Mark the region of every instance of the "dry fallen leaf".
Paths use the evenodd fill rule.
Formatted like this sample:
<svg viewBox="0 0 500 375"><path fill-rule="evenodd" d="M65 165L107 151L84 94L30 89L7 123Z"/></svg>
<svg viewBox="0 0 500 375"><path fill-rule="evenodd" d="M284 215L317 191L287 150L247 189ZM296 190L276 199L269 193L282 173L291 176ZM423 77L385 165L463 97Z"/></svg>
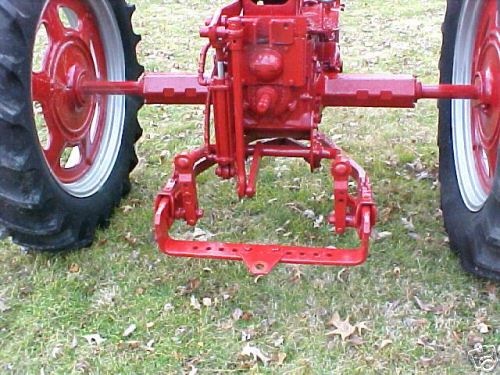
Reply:
<svg viewBox="0 0 500 375"><path fill-rule="evenodd" d="M135 331L137 327L136 324L132 324L128 326L123 333L123 337L128 337Z"/></svg>
<svg viewBox="0 0 500 375"><path fill-rule="evenodd" d="M360 346L366 343L360 336L355 335L351 337L346 341L350 344L354 346Z"/></svg>
<svg viewBox="0 0 500 375"><path fill-rule="evenodd" d="M79 273L80 271L80 266L78 264L74 263L70 265L68 269L70 273Z"/></svg>
<svg viewBox="0 0 500 375"><path fill-rule="evenodd" d="M425 303L422 301L416 296L415 295L414 299L418 306L420 310L427 312L433 312L434 310L434 306L430 304L426 303Z"/></svg>
<svg viewBox="0 0 500 375"><path fill-rule="evenodd" d="M54 359L56 359L60 357L64 354L64 347L62 344L59 344L55 345L51 352L51 357Z"/></svg>
<svg viewBox="0 0 500 375"><path fill-rule="evenodd" d="M182 295L191 294L200 287L201 283L200 279L198 278L189 279L186 285L183 289Z"/></svg>
<svg viewBox="0 0 500 375"><path fill-rule="evenodd" d="M241 353L242 356L251 357L252 357L254 361L260 360L265 366L270 360L270 358L263 354L261 350L256 347L254 347L249 344L247 344L243 349Z"/></svg>
<svg viewBox="0 0 500 375"><path fill-rule="evenodd" d="M210 233L210 232L197 227L194 230L193 235L192 235L194 240L199 241L207 241L211 238L214 237L214 234Z"/></svg>
<svg viewBox="0 0 500 375"><path fill-rule="evenodd" d="M376 241L380 241L384 239L388 238L392 236L392 232L388 231L376 232L375 230L372 235L373 240Z"/></svg>
<svg viewBox="0 0 500 375"><path fill-rule="evenodd" d="M149 340L145 347L145 350L149 352L154 352L154 348L153 348L155 341L156 340L153 339Z"/></svg>
<svg viewBox="0 0 500 375"><path fill-rule="evenodd" d="M241 318L241 320L248 321L252 319L253 317L253 313L248 311L244 311L246 312L243 312L243 314Z"/></svg>
<svg viewBox="0 0 500 375"><path fill-rule="evenodd" d="M6 312L10 310L10 308L2 298L0 298L0 312Z"/></svg>
<svg viewBox="0 0 500 375"><path fill-rule="evenodd" d="M212 302L211 298L206 297L202 299L203 306L207 307L211 307L212 306Z"/></svg>
<svg viewBox="0 0 500 375"><path fill-rule="evenodd" d="M99 334L90 334L92 335L87 335L83 336L87 341L89 345L99 345L105 341L104 337L103 339Z"/></svg>
<svg viewBox="0 0 500 375"><path fill-rule="evenodd" d="M383 340L378 344L377 345L379 349L382 349L392 344L393 342L393 341L389 339L385 339Z"/></svg>
<svg viewBox="0 0 500 375"><path fill-rule="evenodd" d="M174 306L170 303L166 303L163 308L163 311L168 312L172 311L173 309L174 311Z"/></svg>
<svg viewBox="0 0 500 375"><path fill-rule="evenodd" d="M361 336L363 332L363 330L368 331L370 330L367 325L367 322L363 322L365 321L358 323L355 326L356 330L357 330L359 335Z"/></svg>
<svg viewBox="0 0 500 375"><path fill-rule="evenodd" d="M232 319L235 321L237 321L241 319L243 315L243 311L239 308L237 308L233 311L232 315Z"/></svg>
<svg viewBox="0 0 500 375"><path fill-rule="evenodd" d="M78 340L76 336L73 336L70 346L71 349L75 349L78 345Z"/></svg>
<svg viewBox="0 0 500 375"><path fill-rule="evenodd" d="M349 321L349 316L343 322L340 318L339 314L335 313L331 320L327 323L328 325L337 328L329 332L325 335L329 336L340 335L343 341L344 341L353 334L356 330L355 326L352 326Z"/></svg>
<svg viewBox="0 0 500 375"><path fill-rule="evenodd" d="M470 332L467 338L467 343L469 347L473 347L477 344L482 344L484 341L483 337L482 337L478 335L473 332Z"/></svg>
<svg viewBox="0 0 500 375"><path fill-rule="evenodd" d="M128 347L132 349L136 349L140 347L141 342L139 341L134 340L132 341L128 341L127 343Z"/></svg>
<svg viewBox="0 0 500 375"><path fill-rule="evenodd" d="M480 323L479 323L477 327L479 332L482 334L487 334L489 331L489 326L482 322Z"/></svg>
<svg viewBox="0 0 500 375"><path fill-rule="evenodd" d="M191 307L192 307L196 310L200 310L201 309L201 305L197 298L193 295L191 295L190 303Z"/></svg>
<svg viewBox="0 0 500 375"><path fill-rule="evenodd" d="M282 366L287 356L286 353L280 352L272 355L271 361L277 365L278 366Z"/></svg>
<svg viewBox="0 0 500 375"><path fill-rule="evenodd" d="M131 245L136 245L138 243L138 239L137 238L133 236L131 232L127 232L127 233L124 237L125 240Z"/></svg>

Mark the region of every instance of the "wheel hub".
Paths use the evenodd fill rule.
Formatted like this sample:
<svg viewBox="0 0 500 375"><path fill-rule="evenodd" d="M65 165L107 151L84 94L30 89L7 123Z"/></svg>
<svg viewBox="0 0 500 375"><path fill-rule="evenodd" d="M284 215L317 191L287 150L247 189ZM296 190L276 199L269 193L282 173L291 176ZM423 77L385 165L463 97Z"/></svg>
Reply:
<svg viewBox="0 0 500 375"><path fill-rule="evenodd" d="M87 47L80 40L73 40L62 45L51 67L52 74L51 75L59 88L53 91L54 109L57 125L64 136L66 140L77 143L83 140L90 128L97 105L96 97L83 97L77 93L76 87L81 80L86 76L92 79L95 76L94 65L91 54Z"/></svg>

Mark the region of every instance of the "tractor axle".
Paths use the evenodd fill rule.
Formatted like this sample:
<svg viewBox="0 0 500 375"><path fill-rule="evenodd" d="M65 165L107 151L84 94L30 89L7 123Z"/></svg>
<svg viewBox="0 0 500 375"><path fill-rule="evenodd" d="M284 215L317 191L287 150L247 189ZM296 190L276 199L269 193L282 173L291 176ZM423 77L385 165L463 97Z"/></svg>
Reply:
<svg viewBox="0 0 500 375"><path fill-rule="evenodd" d="M404 75L333 74L325 77L324 84L320 85L316 94L322 98L323 107L374 107L397 108L414 108L416 102L423 99L461 99L484 100L483 95L484 90L478 85L424 85L412 76ZM186 74L147 73L138 81L119 82L103 81L82 81L77 88L78 93L85 96L100 95L132 95L142 97L146 104L173 104L200 105L206 103L208 91L207 87L200 84L198 76Z"/></svg>

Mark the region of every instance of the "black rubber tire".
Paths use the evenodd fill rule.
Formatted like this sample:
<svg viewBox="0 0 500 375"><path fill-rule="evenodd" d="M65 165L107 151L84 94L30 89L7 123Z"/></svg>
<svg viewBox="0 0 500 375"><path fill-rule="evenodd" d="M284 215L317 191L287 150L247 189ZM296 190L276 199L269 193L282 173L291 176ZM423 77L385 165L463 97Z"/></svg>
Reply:
<svg viewBox="0 0 500 375"><path fill-rule="evenodd" d="M452 136L451 100L440 100L439 105L439 130L440 168L441 202L445 226L449 236L451 248L457 253L465 270L475 275L486 278L500 280L500 161L498 165L494 182L493 190L483 208L478 212L472 212L465 206L459 187L455 165ZM463 0L448 0L446 17L443 26L443 43L440 64L441 83L445 84L452 83L455 42L460 15L463 4Z"/></svg>
<svg viewBox="0 0 500 375"><path fill-rule="evenodd" d="M121 146L112 173L101 189L92 196L82 199L74 197L61 188L49 170L41 149L34 121L31 94L31 71L33 51L38 23L46 0L0 0L0 228L4 226L15 243L36 251L59 251L88 247L93 241L96 229L107 225L115 207L120 203L121 198L130 191L129 174L137 164L135 144L142 134L137 118L138 111L143 104L141 99L133 97L126 98L125 120ZM121 33L126 64L126 80L135 80L143 74L143 67L137 62L136 47L141 38L132 31L131 18L135 8L122 0L107 0L113 9Z"/></svg>

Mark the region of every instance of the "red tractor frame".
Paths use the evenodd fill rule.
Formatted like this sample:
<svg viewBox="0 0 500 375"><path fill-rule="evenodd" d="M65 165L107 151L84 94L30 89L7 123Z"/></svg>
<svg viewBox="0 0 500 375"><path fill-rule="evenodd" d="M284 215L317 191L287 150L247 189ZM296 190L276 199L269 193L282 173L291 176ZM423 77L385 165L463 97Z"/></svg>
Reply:
<svg viewBox="0 0 500 375"><path fill-rule="evenodd" d="M324 107L369 107L412 108L421 99L439 99L442 207L452 246L458 251L466 269L484 277L500 277L500 195L498 191L498 143L500 136L500 43L499 2L495 0L448 0L441 66L441 85L424 85L411 75L376 75L344 74L339 42L342 0L238 0L217 11L200 30L200 36L208 41L201 52L197 74L143 73L134 53L139 39L132 31L130 20L134 9L122 0L0 0L0 143L0 222L16 242L33 249L54 251L90 245L97 227L105 224L122 195L130 190L128 175L136 164L134 145L141 133L135 115L142 104L205 105L204 138L199 148L176 155L173 174L156 199L154 221L157 242L164 253L175 256L245 261L251 274L268 274L277 263L353 266L366 262L372 230L378 217L369 179L365 171L319 130ZM331 174L334 181L332 210L328 220L338 235L354 229L359 236L359 247L350 249L189 241L173 239L168 233L176 219L194 227L205 214L198 203L196 177L213 166L220 179L234 179L239 198L255 196L260 162L263 157L303 158L314 172L326 158L331 164ZM39 62L35 59L35 40L42 29L47 35L47 45ZM41 136L34 118L37 111L43 115L47 135ZM26 104L36 103L33 112L24 110Z"/></svg>

